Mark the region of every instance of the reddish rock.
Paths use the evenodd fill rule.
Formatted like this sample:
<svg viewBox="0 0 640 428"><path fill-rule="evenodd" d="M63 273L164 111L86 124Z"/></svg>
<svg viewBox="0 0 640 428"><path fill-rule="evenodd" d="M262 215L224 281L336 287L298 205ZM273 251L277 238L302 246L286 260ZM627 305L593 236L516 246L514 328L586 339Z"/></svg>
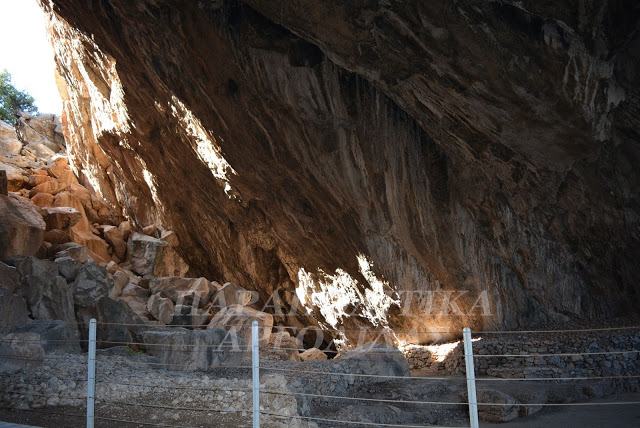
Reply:
<svg viewBox="0 0 640 428"><path fill-rule="evenodd" d="M56 180L50 180L42 183L32 188L29 194L30 197L32 197L39 193L46 193L56 195L61 189L60 183Z"/></svg>
<svg viewBox="0 0 640 428"><path fill-rule="evenodd" d="M53 178L46 175L39 175L35 174L30 176L29 177L27 185L31 188L35 187L45 182L54 180Z"/></svg>
<svg viewBox="0 0 640 428"><path fill-rule="evenodd" d="M76 209L69 207L47 207L44 209L46 213L44 217L47 230L58 229L63 230L68 229L78 223L82 219L82 214Z"/></svg>
<svg viewBox="0 0 640 428"><path fill-rule="evenodd" d="M103 234L106 241L110 244L113 249L115 255L121 260L125 258L127 249L127 245L123 237L123 230L117 227L113 226L105 226L103 229Z"/></svg>
<svg viewBox="0 0 640 428"><path fill-rule="evenodd" d="M54 245L58 245L66 243L72 240L71 234L69 230L51 229L53 230L47 230L44 234L44 240L49 242Z"/></svg>
<svg viewBox="0 0 640 428"><path fill-rule="evenodd" d="M48 173L57 178L60 178L66 171L70 171L70 167L68 163L68 157L57 157L48 163Z"/></svg>
<svg viewBox="0 0 640 428"><path fill-rule="evenodd" d="M48 193L39 193L30 199L36 205L40 207L53 207L55 196Z"/></svg>
<svg viewBox="0 0 640 428"><path fill-rule="evenodd" d="M132 227L130 222L128 221L124 221L119 224L118 228L121 232L122 238L124 241L128 241L132 231Z"/></svg>
<svg viewBox="0 0 640 428"><path fill-rule="evenodd" d="M111 261L111 258L108 252L108 245L104 240L90 232L82 231L78 232L72 228L72 234L73 242L86 246L92 259L98 263L107 263Z"/></svg>

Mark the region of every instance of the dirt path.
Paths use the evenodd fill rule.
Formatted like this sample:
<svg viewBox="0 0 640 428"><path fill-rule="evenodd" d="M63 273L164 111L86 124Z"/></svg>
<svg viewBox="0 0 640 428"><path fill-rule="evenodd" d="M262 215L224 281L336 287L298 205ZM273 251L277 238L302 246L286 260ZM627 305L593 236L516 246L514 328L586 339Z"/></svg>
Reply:
<svg viewBox="0 0 640 428"><path fill-rule="evenodd" d="M521 428L565 428L569 427L590 428L625 428L640 427L640 393L627 393L613 396L607 398L590 400L589 403L608 403L637 401L638 405L604 405L582 406L548 407L528 417L520 418L510 423L500 424L481 423L480 427Z"/></svg>

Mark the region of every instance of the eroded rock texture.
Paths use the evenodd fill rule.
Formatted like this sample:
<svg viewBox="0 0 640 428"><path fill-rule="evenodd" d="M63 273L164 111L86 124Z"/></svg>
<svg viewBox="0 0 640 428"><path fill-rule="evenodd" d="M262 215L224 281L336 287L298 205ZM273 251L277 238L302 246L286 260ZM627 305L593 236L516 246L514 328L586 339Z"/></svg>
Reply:
<svg viewBox="0 0 640 428"><path fill-rule="evenodd" d="M352 312L347 325L390 323L396 330L493 326L515 327L574 317L610 317L638 308L639 269L638 199L640 31L638 6L632 2L575 0L564 2L449 0L420 1L250 0L241 1L52 0L40 2L51 18L51 32L65 104L65 135L75 166L103 197L141 226L157 222L177 232L184 257L197 273L214 279L219 276L260 292L262 302L277 288L290 305L296 288L320 321L336 326L345 322L344 312ZM422 299L407 306L415 317L405 317L384 290L423 291Z"/></svg>

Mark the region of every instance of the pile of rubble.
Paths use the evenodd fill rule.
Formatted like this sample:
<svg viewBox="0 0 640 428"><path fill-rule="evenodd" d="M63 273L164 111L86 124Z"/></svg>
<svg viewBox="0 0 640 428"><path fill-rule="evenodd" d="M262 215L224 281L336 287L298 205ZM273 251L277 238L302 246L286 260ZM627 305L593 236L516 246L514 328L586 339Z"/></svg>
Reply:
<svg viewBox="0 0 640 428"><path fill-rule="evenodd" d="M264 357L299 361L298 344L285 330L271 335L274 321L270 314L248 307L258 301L253 293L229 282L223 284L204 278L187 278L190 269L179 253L179 240L175 233L156 225L136 227L101 199L84 180L79 180L69 163L58 117L51 115L32 116L25 114L19 118L15 129L0 122L0 169L6 177L7 193L0 196L0 331L5 334L0 353L17 357L8 366L20 366L19 356L39 357L71 339L64 351L79 352L81 339L87 339L89 319L94 318L98 321L98 347L103 348L127 344L155 355L169 367L184 370L240 363L246 353L229 351L234 348L246 349L250 339L252 321L257 320L261 326L260 337L265 345ZM221 345L220 352L202 352L213 345Z"/></svg>

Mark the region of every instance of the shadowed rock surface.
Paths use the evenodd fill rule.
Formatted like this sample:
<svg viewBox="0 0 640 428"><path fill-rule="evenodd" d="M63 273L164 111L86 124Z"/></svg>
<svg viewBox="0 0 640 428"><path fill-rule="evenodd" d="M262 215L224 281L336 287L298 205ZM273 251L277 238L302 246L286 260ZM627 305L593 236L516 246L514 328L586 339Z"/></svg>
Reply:
<svg viewBox="0 0 640 428"><path fill-rule="evenodd" d="M398 330L424 325L452 331L462 327L515 327L575 318L609 317L638 309L639 302L638 172L640 49L639 8L621 0L605 2L488 2L476 0L419 2L271 0L219 1L109 1L54 0L40 3L48 14L65 106L63 127L73 163L102 196L137 225L164 224L180 237L180 251L195 275L226 279L260 294L262 304L275 289L284 290L283 306L293 305L297 285L304 303L325 326L389 325ZM408 290L424 293L407 307L412 317L397 316L402 309L383 294L392 290ZM309 317L299 317L300 325L312 323Z"/></svg>

